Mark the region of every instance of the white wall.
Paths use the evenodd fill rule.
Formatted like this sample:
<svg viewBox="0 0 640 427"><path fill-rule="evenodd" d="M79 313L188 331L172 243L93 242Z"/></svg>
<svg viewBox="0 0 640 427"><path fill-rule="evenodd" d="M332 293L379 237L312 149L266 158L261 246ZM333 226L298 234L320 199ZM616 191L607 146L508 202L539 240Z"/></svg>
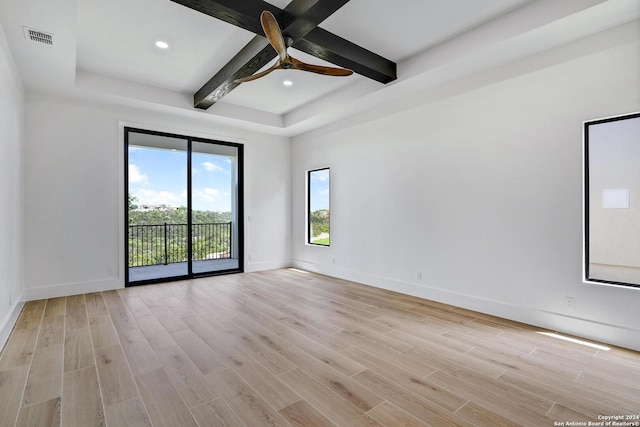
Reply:
<svg viewBox="0 0 640 427"><path fill-rule="evenodd" d="M286 266L290 263L290 195L289 188L290 142L288 138L270 136L220 127L204 120L120 106L98 104L92 101L28 92L26 106L25 224L25 281L28 299L117 288L124 286L123 223L124 195L123 174L124 170L122 124L243 143L245 148L245 218L250 215L251 221L245 223L245 271ZM108 275L111 266L117 273L112 276Z"/></svg>
<svg viewBox="0 0 640 427"><path fill-rule="evenodd" d="M630 24L453 83L416 94L412 99L292 140L292 258L295 266L501 316L549 328L640 350L640 290L583 283L582 144L582 121L640 110L640 26L637 21ZM331 166L331 248L304 245L305 170ZM565 306L565 296L574 298L575 308Z"/></svg>
<svg viewBox="0 0 640 427"><path fill-rule="evenodd" d="M6 40L2 27L0 25L0 350L4 344L22 305L23 289L22 263L23 259L22 231L23 223L23 187L22 183L23 167L24 111L24 89Z"/></svg>

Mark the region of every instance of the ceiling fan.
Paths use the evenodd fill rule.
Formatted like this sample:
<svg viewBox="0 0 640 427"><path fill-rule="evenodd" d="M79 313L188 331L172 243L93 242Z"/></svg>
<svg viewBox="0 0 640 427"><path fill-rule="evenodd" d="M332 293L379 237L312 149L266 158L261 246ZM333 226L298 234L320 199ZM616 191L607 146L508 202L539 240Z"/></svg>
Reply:
<svg viewBox="0 0 640 427"><path fill-rule="evenodd" d="M348 76L354 73L351 69L330 67L307 64L290 56L287 52L287 48L292 40L288 38L289 44L285 43L285 39L279 26L274 16L271 12L265 10L261 14L260 20L264 32L268 40L279 56L275 64L266 70L246 77L234 80L234 83L242 83L258 79L268 74L277 69L293 69L311 72L324 75L333 76Z"/></svg>

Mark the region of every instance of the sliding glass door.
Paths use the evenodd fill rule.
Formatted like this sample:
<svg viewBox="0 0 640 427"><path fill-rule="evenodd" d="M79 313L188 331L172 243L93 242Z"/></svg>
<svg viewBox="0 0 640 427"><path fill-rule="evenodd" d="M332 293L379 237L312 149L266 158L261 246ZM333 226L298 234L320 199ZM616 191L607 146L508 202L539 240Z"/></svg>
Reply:
<svg viewBox="0 0 640 427"><path fill-rule="evenodd" d="M126 215L127 286L209 275L242 271L242 145L130 128L125 128L126 184L127 202Z"/></svg>

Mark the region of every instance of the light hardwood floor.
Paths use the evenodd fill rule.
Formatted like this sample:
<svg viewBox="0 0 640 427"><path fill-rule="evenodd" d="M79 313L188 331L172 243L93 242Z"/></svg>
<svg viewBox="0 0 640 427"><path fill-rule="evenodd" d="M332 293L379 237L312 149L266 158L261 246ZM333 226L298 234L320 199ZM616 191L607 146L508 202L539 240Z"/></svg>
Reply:
<svg viewBox="0 0 640 427"><path fill-rule="evenodd" d="M598 416L637 415L640 411L640 353L617 348L599 349L541 334L550 331L367 286L289 269L203 279L27 302L0 358L0 426L171 426L417 426L499 426L504 425L553 426L555 422L599 421Z"/></svg>

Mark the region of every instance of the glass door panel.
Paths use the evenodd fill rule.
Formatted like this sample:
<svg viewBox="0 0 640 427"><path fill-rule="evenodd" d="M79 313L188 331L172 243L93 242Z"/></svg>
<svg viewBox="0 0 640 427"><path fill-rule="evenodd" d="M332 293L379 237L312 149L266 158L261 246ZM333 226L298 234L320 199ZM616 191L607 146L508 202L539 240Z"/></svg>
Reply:
<svg viewBox="0 0 640 427"><path fill-rule="evenodd" d="M239 265L238 246L238 199L237 195L238 181L238 147L193 140L191 152L191 202L192 244L193 274L199 274L238 269Z"/></svg>
<svg viewBox="0 0 640 427"><path fill-rule="evenodd" d="M187 213L187 165L188 139L134 132L129 132L127 149L128 167L127 193L128 197L128 228L127 232L128 256L128 282L147 281L188 276L189 272Z"/></svg>

